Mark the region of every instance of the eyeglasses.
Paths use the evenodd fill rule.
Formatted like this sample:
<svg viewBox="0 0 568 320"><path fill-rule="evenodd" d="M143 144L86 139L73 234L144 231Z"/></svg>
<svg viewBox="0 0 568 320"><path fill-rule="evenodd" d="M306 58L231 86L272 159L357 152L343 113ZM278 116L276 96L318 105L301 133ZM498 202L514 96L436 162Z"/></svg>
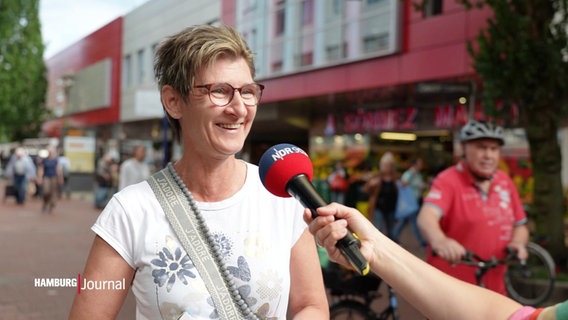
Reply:
<svg viewBox="0 0 568 320"><path fill-rule="evenodd" d="M236 88L227 83L213 83L211 84L195 85L194 88L203 88L207 89L210 101L217 106L223 107L229 104L233 99L235 91L238 91L245 105L250 106L255 106L259 103L264 87L264 85L256 83L246 84L240 88Z"/></svg>

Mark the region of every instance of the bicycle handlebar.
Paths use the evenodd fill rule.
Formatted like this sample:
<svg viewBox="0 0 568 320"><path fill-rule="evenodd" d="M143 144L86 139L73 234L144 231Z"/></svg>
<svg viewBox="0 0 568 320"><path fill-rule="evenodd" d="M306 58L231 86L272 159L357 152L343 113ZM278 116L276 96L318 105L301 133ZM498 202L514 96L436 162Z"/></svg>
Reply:
<svg viewBox="0 0 568 320"><path fill-rule="evenodd" d="M483 259L474 252L470 250L466 250L466 254L461 260L456 263L458 264L462 264L466 265L473 266L483 269L490 269L502 264L505 264L510 261L517 259L516 251L510 248L506 248L507 256L501 259L497 259L496 257L492 257L488 259Z"/></svg>

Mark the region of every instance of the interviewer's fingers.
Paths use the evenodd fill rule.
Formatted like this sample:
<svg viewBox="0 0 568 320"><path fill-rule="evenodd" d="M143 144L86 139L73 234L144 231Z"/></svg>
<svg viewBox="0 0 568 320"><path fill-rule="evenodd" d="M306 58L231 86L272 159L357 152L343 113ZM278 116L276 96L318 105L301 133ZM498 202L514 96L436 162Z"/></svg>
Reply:
<svg viewBox="0 0 568 320"><path fill-rule="evenodd" d="M334 217L332 216L318 216L309 223L308 225L310 233L314 235L321 229L326 227L328 225L334 221Z"/></svg>
<svg viewBox="0 0 568 320"><path fill-rule="evenodd" d="M335 247L336 243L341 239L347 234L347 222L344 220L338 220L327 223L327 219L326 221L327 225L319 229L316 233L316 238L318 238L321 245L325 247L330 249ZM326 219L329 217L322 217L317 219L319 223L319 219Z"/></svg>

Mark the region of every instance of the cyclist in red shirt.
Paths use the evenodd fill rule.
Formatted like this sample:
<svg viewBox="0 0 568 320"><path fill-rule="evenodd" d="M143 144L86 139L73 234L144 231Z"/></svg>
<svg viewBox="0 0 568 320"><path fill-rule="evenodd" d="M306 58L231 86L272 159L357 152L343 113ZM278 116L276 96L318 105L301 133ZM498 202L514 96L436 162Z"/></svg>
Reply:
<svg viewBox="0 0 568 320"><path fill-rule="evenodd" d="M527 252L525 246L528 241L529 232L526 226L527 219L515 185L507 174L498 169L501 147L504 143L504 135L503 128L488 122L471 120L463 127L460 134L464 158L457 164L443 171L434 179L431 189L425 198L418 219L420 230L429 244L426 260L432 265L448 274L470 283L476 284L475 267L454 264L465 256L466 250L471 250L485 260L492 257L505 258L507 246L516 251L519 259L523 260L527 258ZM483 280L487 288L506 295L504 280L506 266L503 265L488 271Z"/></svg>

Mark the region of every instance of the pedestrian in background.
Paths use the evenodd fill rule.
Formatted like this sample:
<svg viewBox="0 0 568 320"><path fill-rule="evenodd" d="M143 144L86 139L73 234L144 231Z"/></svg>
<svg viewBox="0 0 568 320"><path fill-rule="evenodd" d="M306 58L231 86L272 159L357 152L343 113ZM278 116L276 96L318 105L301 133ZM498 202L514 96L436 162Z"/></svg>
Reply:
<svg viewBox="0 0 568 320"><path fill-rule="evenodd" d="M119 191L130 185L138 183L143 181L147 179L150 175L150 170L149 165L145 162L146 154L146 147L143 145L136 145L133 149L131 157L123 162L120 166L119 169L118 189Z"/></svg>
<svg viewBox="0 0 568 320"><path fill-rule="evenodd" d="M397 181L397 175L394 156L391 152L386 152L381 158L379 164L379 172L370 178L365 185L365 189L369 196L369 212L368 216L373 219L373 224L380 230L392 239L395 217L394 218L398 196Z"/></svg>
<svg viewBox="0 0 568 320"><path fill-rule="evenodd" d="M422 195L426 186L422 174L422 170L424 165L422 158L417 157L412 160L411 165L402 175L400 181L402 187L410 187L418 205L417 210L409 215L397 220L393 233L393 241L398 242L401 233L405 225L409 223L414 234L421 247L426 247L427 243L423 238L417 224L417 217L422 201Z"/></svg>
<svg viewBox="0 0 568 320"><path fill-rule="evenodd" d="M69 180L71 164L69 159L65 156L63 152L60 152L58 159L58 165L61 169L63 176L63 184L60 186L58 195L59 199L61 199L63 195L64 194L65 194L67 199L71 198L70 197Z"/></svg>
<svg viewBox="0 0 568 320"><path fill-rule="evenodd" d="M337 161L333 170L328 177L328 182L330 187L331 193L331 201L343 204L345 203L345 199L346 193L349 187L349 178L346 170L340 161Z"/></svg>
<svg viewBox="0 0 568 320"><path fill-rule="evenodd" d="M29 183L35 184L36 172L36 168L32 158L27 153L23 147L16 148L7 165L4 173L5 177L13 181L13 187L16 203L22 205L25 203L28 191Z"/></svg>
<svg viewBox="0 0 568 320"><path fill-rule="evenodd" d="M100 159L97 164L96 175L96 183L97 185L95 191L95 208L100 209L105 207L110 198L113 182L112 171L112 167L114 160L112 156L108 152Z"/></svg>
<svg viewBox="0 0 568 320"><path fill-rule="evenodd" d="M51 147L48 150L48 156L39 162L37 182L42 186L42 197L43 201L42 212L51 213L56 204L58 189L59 191L59 186L63 184L63 175L61 167L59 166L55 148Z"/></svg>

